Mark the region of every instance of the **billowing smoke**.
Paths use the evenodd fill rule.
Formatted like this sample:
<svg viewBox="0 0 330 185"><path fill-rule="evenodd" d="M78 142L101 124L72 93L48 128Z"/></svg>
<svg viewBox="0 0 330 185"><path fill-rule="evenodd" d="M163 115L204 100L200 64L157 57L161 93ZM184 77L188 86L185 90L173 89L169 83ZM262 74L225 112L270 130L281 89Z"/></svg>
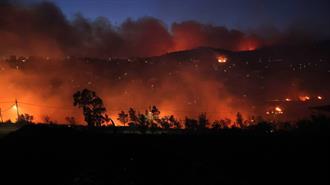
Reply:
<svg viewBox="0 0 330 185"><path fill-rule="evenodd" d="M147 56L164 54L173 47L172 38L165 25L159 20L153 18L147 17L136 20L128 19L119 26L113 26L108 19L100 17L94 20L89 20L79 14L71 21L67 20L60 9L55 5L49 2L43 2L27 6L2 2L0 6L0 34L1 38L0 49L0 54L5 55L11 54L22 55L47 56L63 56L67 55L100 57L111 56L123 57L126 56Z"/></svg>
<svg viewBox="0 0 330 185"><path fill-rule="evenodd" d="M27 5L20 4L13 1L2 1L0 5L0 55L9 55L46 56L81 56L98 57L102 58L107 57L131 57L154 56L163 54L172 51L190 49L203 46L233 50L252 50L265 45L272 44L285 41L292 37L307 38L305 34L295 34L300 31L291 29L290 34L277 32L271 37L265 38L263 34L245 33L241 31L227 28L222 26L218 26L191 21L175 23L168 27L160 20L150 17L144 17L136 20L128 19L119 25L113 25L107 18L101 17L92 20L88 19L78 13L72 20L68 20L60 9L54 4L50 2L41 2Z"/></svg>
<svg viewBox="0 0 330 185"><path fill-rule="evenodd" d="M229 50L252 50L262 45L261 40L256 37L257 36L247 35L237 30L230 30L225 27L222 27L210 25L206 25L193 21L186 21L188 22L177 23L173 23L172 28L173 36L175 44L175 49L178 50L193 49L202 46L218 48L221 48Z"/></svg>

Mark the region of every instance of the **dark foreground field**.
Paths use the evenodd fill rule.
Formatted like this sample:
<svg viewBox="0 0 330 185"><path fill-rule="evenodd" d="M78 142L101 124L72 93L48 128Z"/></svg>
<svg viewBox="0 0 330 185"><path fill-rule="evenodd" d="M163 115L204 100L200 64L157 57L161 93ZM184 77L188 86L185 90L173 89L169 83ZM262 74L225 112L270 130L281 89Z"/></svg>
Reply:
<svg viewBox="0 0 330 185"><path fill-rule="evenodd" d="M0 140L0 184L41 184L50 185L54 184L63 185L82 184L86 185L101 184L121 184L125 185L132 184L230 184L329 184L329 145L328 136L324 134L305 134L297 133L268 135L264 134L230 132L219 134L193 135L135 135L113 134L106 133L101 130L90 130L86 129L80 130L65 127L31 126L22 129Z"/></svg>

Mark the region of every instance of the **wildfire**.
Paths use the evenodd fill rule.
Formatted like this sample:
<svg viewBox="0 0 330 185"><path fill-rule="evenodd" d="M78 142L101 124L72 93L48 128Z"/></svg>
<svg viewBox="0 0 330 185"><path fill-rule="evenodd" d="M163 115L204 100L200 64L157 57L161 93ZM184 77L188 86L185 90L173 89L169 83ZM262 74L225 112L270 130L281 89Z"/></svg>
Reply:
<svg viewBox="0 0 330 185"><path fill-rule="evenodd" d="M226 63L228 59L226 58L228 57L223 56L219 56L217 59L219 63Z"/></svg>
<svg viewBox="0 0 330 185"><path fill-rule="evenodd" d="M300 101L305 102L310 100L310 97L308 96L300 96L299 99Z"/></svg>
<svg viewBox="0 0 330 185"><path fill-rule="evenodd" d="M243 41L239 44L238 49L240 51L252 51L257 49L259 45L260 45L258 40L254 38L249 38Z"/></svg>
<svg viewBox="0 0 330 185"><path fill-rule="evenodd" d="M276 106L276 107L271 109L271 110L266 112L267 115L277 115L284 114L284 112L282 108L278 106Z"/></svg>
<svg viewBox="0 0 330 185"><path fill-rule="evenodd" d="M286 98L285 101L287 102L291 102L293 100L290 98Z"/></svg>
<svg viewBox="0 0 330 185"><path fill-rule="evenodd" d="M278 107L275 107L275 111L281 114L283 113L283 112L282 108Z"/></svg>

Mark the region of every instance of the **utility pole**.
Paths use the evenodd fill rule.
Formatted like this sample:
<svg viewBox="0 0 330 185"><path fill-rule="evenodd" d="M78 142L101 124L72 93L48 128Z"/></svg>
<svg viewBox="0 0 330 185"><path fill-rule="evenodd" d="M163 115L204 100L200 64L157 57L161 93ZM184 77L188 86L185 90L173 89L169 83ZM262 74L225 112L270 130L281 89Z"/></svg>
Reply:
<svg viewBox="0 0 330 185"><path fill-rule="evenodd" d="M3 122L2 111L0 107L0 120L2 124Z"/></svg>
<svg viewBox="0 0 330 185"><path fill-rule="evenodd" d="M17 114L17 120L19 120L19 111L18 102L16 98L15 103Z"/></svg>

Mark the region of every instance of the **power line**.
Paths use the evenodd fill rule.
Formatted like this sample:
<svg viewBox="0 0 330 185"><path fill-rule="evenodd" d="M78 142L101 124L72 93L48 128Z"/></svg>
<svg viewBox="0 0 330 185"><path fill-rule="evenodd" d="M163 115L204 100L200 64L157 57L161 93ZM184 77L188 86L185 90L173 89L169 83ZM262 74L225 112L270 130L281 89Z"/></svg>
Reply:
<svg viewBox="0 0 330 185"><path fill-rule="evenodd" d="M46 105L42 105L29 103L23 102L19 102L17 103L22 104L24 105L37 107L46 108L55 109L70 110L77 110L73 108L63 107L52 106Z"/></svg>
<svg viewBox="0 0 330 185"><path fill-rule="evenodd" d="M19 108L17 99L15 99L15 105L14 106L16 107L17 119L18 121L19 119L20 115L19 117L20 114L19 113Z"/></svg>
<svg viewBox="0 0 330 185"><path fill-rule="evenodd" d="M1 109L2 114L4 112L6 112L12 109L12 107L16 104L12 104L11 106L5 109Z"/></svg>
<svg viewBox="0 0 330 185"><path fill-rule="evenodd" d="M217 111L203 111L185 110L179 110L171 109L173 110L166 109L162 109L162 111L169 112L173 112L190 113L201 113L203 112L211 114L215 114L224 113L224 112L228 113L231 111L225 111L221 110ZM78 110L74 108L62 107L61 107L46 105L35 104L23 102L17 102L20 104L31 106L44 108L48 108L60 110ZM131 108L144 111L148 109L149 108L143 107L144 108L140 107L128 106L127 107L123 107L116 109L107 109L108 112L119 112L124 110L127 109Z"/></svg>
<svg viewBox="0 0 330 185"><path fill-rule="evenodd" d="M72 110L77 111L77 109L76 108L62 107L47 105L45 105L30 103L18 101L17 102L15 101L16 102L9 107L5 109L1 110L1 114L2 113L9 111L13 107L16 105L18 109L18 104L23 105L37 107L43 108L54 109L61 111L65 111ZM173 110L165 109L160 110L163 112L183 113L193 113L197 114L204 113L211 115L214 115L228 113L232 113L234 114L236 112L220 110L210 111L205 111L185 110L179 110L171 109ZM138 112L142 110L142 112L149 109L148 108L144 107L143 107L125 106L126 107L118 107L114 109L107 109L107 112L118 113L126 109L132 108L138 111ZM0 102L3 103L14 103L12 102Z"/></svg>
<svg viewBox="0 0 330 185"><path fill-rule="evenodd" d="M2 113L9 111L14 105L15 104L12 105L8 108L3 110L3 108L2 110L0 106L0 120L2 124L3 122L3 117Z"/></svg>
<svg viewBox="0 0 330 185"><path fill-rule="evenodd" d="M0 102L0 104L9 104L14 102L12 101L3 101L5 102Z"/></svg>

